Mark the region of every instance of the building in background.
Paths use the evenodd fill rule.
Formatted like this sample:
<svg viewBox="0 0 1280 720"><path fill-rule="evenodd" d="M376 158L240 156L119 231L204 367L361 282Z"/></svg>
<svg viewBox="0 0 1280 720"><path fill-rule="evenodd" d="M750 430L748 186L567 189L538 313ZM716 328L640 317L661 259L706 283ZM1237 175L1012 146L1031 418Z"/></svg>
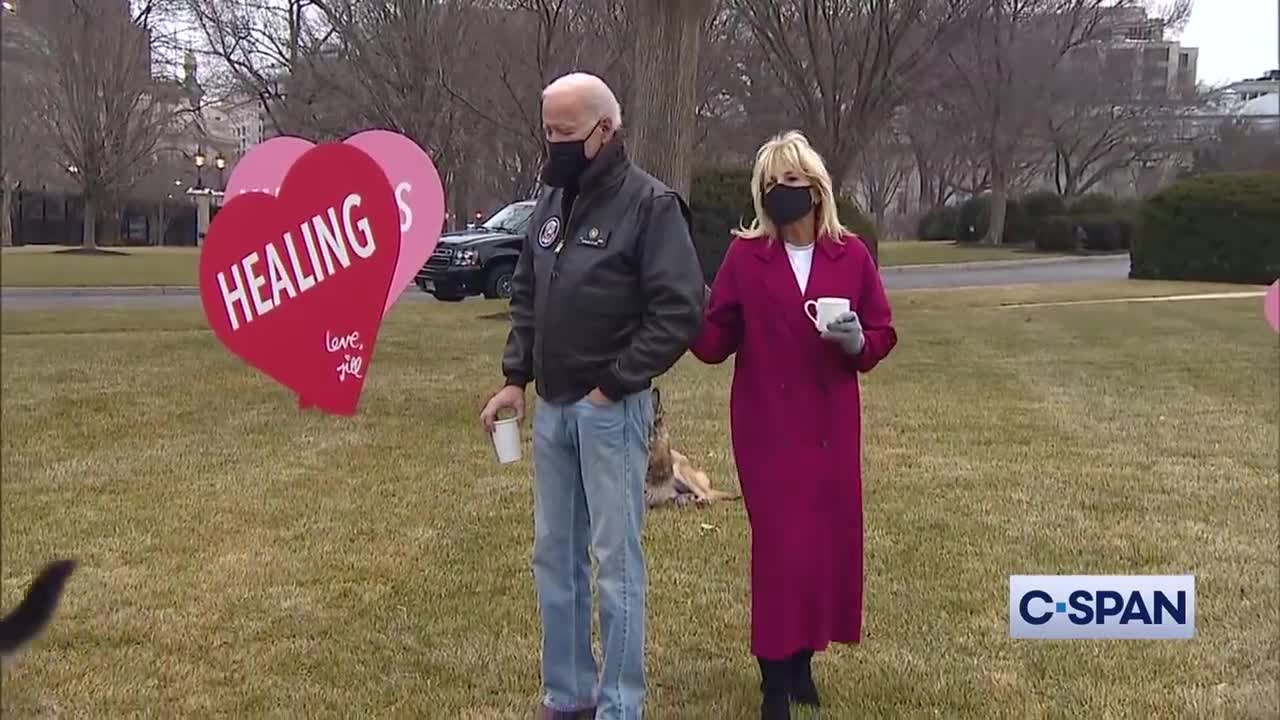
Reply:
<svg viewBox="0 0 1280 720"><path fill-rule="evenodd" d="M1260 77L1234 82L1224 87L1223 92L1239 102L1247 102L1267 95L1280 94L1280 69L1272 69Z"/></svg>
<svg viewBox="0 0 1280 720"><path fill-rule="evenodd" d="M259 99L242 93L238 93L230 96L218 104L219 110L225 114L230 127L230 134L234 141L237 154L242 155L251 148L274 135L273 126Z"/></svg>
<svg viewBox="0 0 1280 720"><path fill-rule="evenodd" d="M1110 77L1130 89L1134 98L1153 101L1177 100L1190 101L1197 96L1198 48L1185 46L1176 40L1168 39L1166 22L1161 18L1149 16L1145 8L1138 6L1107 9L1102 21L1104 36L1103 43L1106 71Z"/></svg>

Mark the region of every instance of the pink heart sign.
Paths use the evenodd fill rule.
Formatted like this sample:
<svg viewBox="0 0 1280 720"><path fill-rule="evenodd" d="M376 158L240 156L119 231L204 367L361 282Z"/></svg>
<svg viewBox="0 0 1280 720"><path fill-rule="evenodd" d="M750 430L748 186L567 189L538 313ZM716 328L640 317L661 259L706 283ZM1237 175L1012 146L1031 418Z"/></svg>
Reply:
<svg viewBox="0 0 1280 720"><path fill-rule="evenodd" d="M445 209L444 189L438 171L430 157L416 142L401 134L386 130L366 130L348 138L343 142L361 149L379 165L393 188L399 210L401 233L398 260L383 307L384 316L413 281L414 277L433 253L443 229ZM237 163L226 186L227 202L246 192L262 192L276 194L285 176L296 161L315 144L301 137L280 136L256 145Z"/></svg>
<svg viewBox="0 0 1280 720"><path fill-rule="evenodd" d="M438 172L429 156L412 140L401 134L385 130L367 130L346 139L345 143L362 149L379 164L393 187L400 212L401 241L399 258L384 309L384 315L409 285L434 251L443 228L445 209L444 191Z"/></svg>
<svg viewBox="0 0 1280 720"><path fill-rule="evenodd" d="M400 221L393 191L379 165L360 149L340 142L317 146L303 154L285 177L278 195L252 191L235 197L215 216L200 254L199 281L202 306L213 333L230 351L299 395L299 405L345 416L355 415L382 323L385 297L398 259Z"/></svg>
<svg viewBox="0 0 1280 720"><path fill-rule="evenodd" d="M253 146L234 166L224 189L224 204L247 192L260 192L276 195L290 167L306 152L315 146L310 140L293 136L278 136Z"/></svg>

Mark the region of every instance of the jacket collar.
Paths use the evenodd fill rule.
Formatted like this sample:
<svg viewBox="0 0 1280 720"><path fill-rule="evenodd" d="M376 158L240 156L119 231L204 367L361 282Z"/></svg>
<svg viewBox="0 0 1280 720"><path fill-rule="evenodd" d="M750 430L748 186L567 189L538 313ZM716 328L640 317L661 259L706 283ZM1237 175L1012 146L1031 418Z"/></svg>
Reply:
<svg viewBox="0 0 1280 720"><path fill-rule="evenodd" d="M770 236L762 236L756 240L755 254L761 259L769 261L785 253L784 247L785 243L781 239ZM845 246L830 236L823 235L815 242L828 258L833 260L838 258L845 253ZM848 238L843 239L848 243Z"/></svg>
<svg viewBox="0 0 1280 720"><path fill-rule="evenodd" d="M577 189L580 194L592 194L612 187L621 181L630 166L630 162L622 139L616 135L611 141L600 148L597 154L591 161L579 179Z"/></svg>

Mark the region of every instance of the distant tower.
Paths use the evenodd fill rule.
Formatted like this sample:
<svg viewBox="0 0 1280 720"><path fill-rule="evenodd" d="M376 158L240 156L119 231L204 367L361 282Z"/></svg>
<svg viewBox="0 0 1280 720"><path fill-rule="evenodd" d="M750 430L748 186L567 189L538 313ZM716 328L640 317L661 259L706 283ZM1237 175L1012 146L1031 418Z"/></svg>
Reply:
<svg viewBox="0 0 1280 720"><path fill-rule="evenodd" d="M190 49L185 50L183 66L184 70L184 78L182 86L187 92L191 100L193 107L200 108L203 95L203 91L198 79L198 62L194 52Z"/></svg>

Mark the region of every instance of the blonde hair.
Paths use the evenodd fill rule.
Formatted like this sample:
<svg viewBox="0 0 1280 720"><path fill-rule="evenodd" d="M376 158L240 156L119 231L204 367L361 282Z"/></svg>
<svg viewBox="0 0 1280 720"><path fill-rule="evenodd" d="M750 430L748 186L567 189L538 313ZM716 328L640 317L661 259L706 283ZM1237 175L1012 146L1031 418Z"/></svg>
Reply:
<svg viewBox="0 0 1280 720"><path fill-rule="evenodd" d="M842 243L848 231L839 220L831 178L823 160L801 132L792 130L775 136L762 145L757 153L750 188L756 216L750 227L740 227L736 234L745 239L778 237L778 231L763 209L764 186L771 178L780 179L790 170L808 179L818 196L814 210L816 214L816 235Z"/></svg>

